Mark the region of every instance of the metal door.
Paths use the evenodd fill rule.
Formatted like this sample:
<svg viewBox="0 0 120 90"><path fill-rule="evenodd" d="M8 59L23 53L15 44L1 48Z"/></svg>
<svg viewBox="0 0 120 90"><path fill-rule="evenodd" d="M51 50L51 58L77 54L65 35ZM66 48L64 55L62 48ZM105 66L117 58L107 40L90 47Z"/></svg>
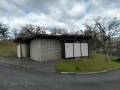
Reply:
<svg viewBox="0 0 120 90"><path fill-rule="evenodd" d="M80 47L80 43L74 43L74 57L81 57L81 52Z"/></svg>
<svg viewBox="0 0 120 90"><path fill-rule="evenodd" d="M69 58L73 57L73 43L65 43L65 58Z"/></svg>
<svg viewBox="0 0 120 90"><path fill-rule="evenodd" d="M82 56L88 56L88 43L81 43L81 47L82 51L81 49L82 53Z"/></svg>

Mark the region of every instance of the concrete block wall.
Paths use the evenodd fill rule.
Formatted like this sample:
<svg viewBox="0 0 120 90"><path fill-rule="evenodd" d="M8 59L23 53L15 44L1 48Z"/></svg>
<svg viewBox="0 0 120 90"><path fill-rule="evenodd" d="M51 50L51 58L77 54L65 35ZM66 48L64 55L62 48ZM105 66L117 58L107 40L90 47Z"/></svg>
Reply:
<svg viewBox="0 0 120 90"><path fill-rule="evenodd" d="M39 42L39 38L37 38L33 40L30 42L30 58L36 61L40 61L40 57L41 59L40 54L40 47L39 49L40 45Z"/></svg>
<svg viewBox="0 0 120 90"><path fill-rule="evenodd" d="M60 40L54 39L40 39L41 45L41 60L44 61L56 60L61 59L61 45Z"/></svg>
<svg viewBox="0 0 120 90"><path fill-rule="evenodd" d="M44 61L57 60L62 58L61 55L61 45L60 40L54 39L46 39L39 38L32 40L30 43L30 58L36 61Z"/></svg>

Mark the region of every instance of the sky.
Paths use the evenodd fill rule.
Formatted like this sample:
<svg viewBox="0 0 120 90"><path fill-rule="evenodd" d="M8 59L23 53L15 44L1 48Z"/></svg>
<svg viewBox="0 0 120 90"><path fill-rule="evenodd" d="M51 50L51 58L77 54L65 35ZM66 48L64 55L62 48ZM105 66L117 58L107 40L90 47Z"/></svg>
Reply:
<svg viewBox="0 0 120 90"><path fill-rule="evenodd" d="M20 30L20 26L27 24L39 25L40 26L46 28L63 28L67 29L71 31L72 30L76 31L85 29L84 24L86 21L92 23L93 21L93 17L96 17L100 15L106 20L109 20L115 17L120 18L120 1L118 0L0 0L0 22L2 22L10 26L10 32L12 28L16 28L19 30Z"/></svg>

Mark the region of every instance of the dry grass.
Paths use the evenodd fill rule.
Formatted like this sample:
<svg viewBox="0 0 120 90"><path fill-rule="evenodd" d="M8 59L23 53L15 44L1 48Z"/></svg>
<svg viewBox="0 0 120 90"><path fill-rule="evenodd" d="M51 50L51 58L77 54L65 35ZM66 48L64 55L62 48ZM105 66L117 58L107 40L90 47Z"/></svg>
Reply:
<svg viewBox="0 0 120 90"><path fill-rule="evenodd" d="M16 56L16 52L17 48L16 50L16 44L11 41L0 41L0 56Z"/></svg>

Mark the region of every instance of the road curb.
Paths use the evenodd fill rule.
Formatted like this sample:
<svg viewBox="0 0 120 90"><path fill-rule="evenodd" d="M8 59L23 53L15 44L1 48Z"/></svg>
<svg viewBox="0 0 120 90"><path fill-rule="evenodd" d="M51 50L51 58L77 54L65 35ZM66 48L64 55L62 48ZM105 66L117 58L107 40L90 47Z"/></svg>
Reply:
<svg viewBox="0 0 120 90"><path fill-rule="evenodd" d="M19 67L28 69L32 69L31 68L26 66L14 64L8 63L9 62L0 61L0 63L2 63L10 65Z"/></svg>
<svg viewBox="0 0 120 90"><path fill-rule="evenodd" d="M112 69L105 70L96 72L91 72L81 73L69 72L59 72L62 74L71 75L69 74L76 75L83 75L92 74L96 74L105 73L116 69L120 68L120 66L116 67Z"/></svg>

